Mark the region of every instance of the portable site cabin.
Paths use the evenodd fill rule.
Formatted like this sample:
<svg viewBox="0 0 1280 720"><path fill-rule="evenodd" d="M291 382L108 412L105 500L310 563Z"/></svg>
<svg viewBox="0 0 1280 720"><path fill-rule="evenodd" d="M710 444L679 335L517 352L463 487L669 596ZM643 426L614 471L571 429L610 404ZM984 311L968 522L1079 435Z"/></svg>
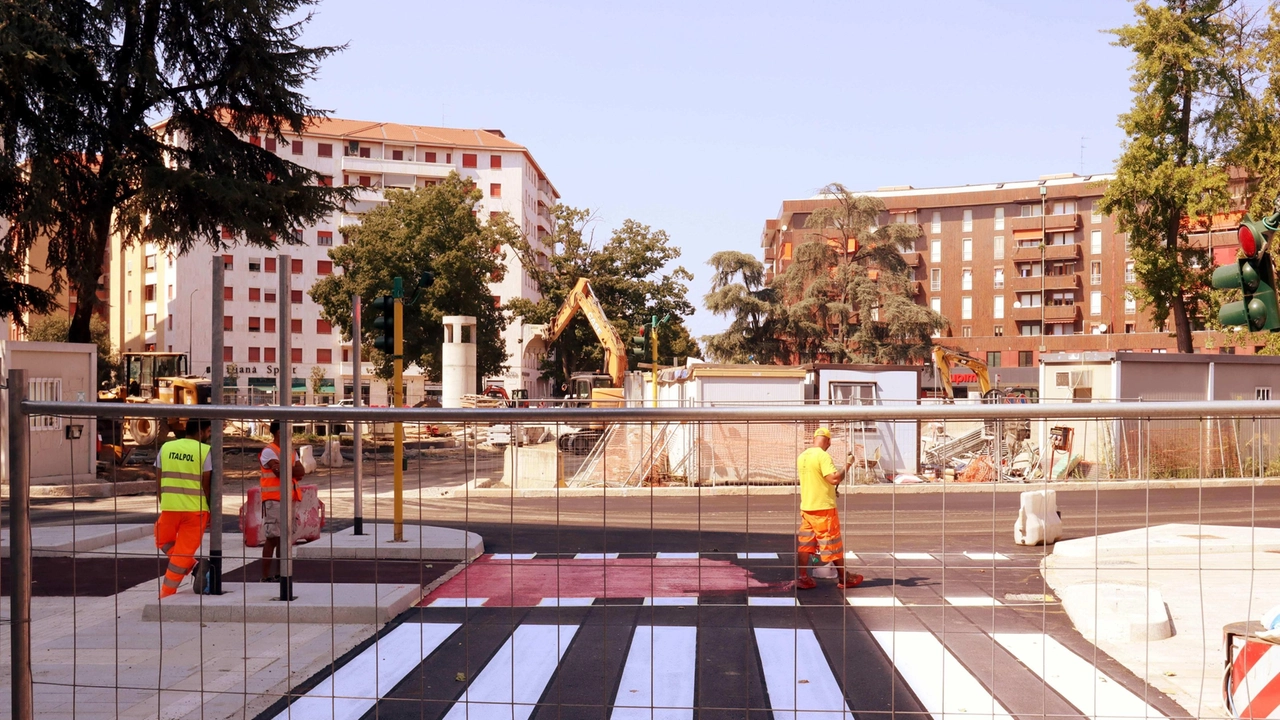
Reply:
<svg viewBox="0 0 1280 720"><path fill-rule="evenodd" d="M825 364L806 365L806 402L811 404L900 406L918 404L921 392L921 366ZM846 429L854 444L862 445L864 457L871 457L878 449L880 466L886 474L918 472L920 425L918 421L878 421L863 423L848 423Z"/></svg>

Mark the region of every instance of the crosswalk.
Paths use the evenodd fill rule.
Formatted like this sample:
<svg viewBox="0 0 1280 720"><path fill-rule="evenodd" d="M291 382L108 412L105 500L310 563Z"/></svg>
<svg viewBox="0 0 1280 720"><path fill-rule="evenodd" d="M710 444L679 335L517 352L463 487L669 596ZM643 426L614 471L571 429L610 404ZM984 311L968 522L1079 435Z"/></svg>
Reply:
<svg viewBox="0 0 1280 720"><path fill-rule="evenodd" d="M412 718L424 720L546 720L571 717L597 717L612 720L679 720L770 717L776 720L876 720L895 717L943 720L1004 720L1051 717L1108 720L1179 717L1177 706L1138 680L1045 633L1030 630L1013 609L967 595L951 606L914 614L900 603L860 604L854 596L843 606L786 603L755 605L676 604L592 605L565 603L526 608L442 606L415 609L406 620L266 718ZM933 619L932 611L994 616L986 623Z"/></svg>

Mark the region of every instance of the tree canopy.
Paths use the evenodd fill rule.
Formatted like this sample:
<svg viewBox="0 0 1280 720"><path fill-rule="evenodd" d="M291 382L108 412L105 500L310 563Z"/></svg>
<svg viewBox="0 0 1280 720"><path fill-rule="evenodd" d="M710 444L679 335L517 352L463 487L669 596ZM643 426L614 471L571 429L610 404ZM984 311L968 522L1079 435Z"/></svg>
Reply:
<svg viewBox="0 0 1280 720"><path fill-rule="evenodd" d="M730 317L730 325L725 331L704 339L708 355L721 362L772 364L785 356L784 344L779 335L779 321L773 316L778 299L775 291L764 282L764 266L754 255L737 251L721 251L712 255L708 262L713 269L710 292L704 296L704 304L714 315Z"/></svg>
<svg viewBox="0 0 1280 720"><path fill-rule="evenodd" d="M671 318L659 331L659 358L664 364L702 355L682 320L695 312L688 300L686 283L693 277L683 266L668 267L680 257L680 249L672 245L666 232L630 219L612 231L609 238L597 247L591 229L594 220L590 210L561 205L554 208L555 232L543 241L521 238L512 244L523 265L536 282L542 297L538 302L517 297L508 304L510 311L530 323L548 323L554 316L579 278L587 277L606 315L625 341L654 316ZM577 371L599 370L603 365L603 346L581 314L555 343L555 357L544 362L544 374L558 386ZM534 246L541 241L554 250L547 261Z"/></svg>
<svg viewBox="0 0 1280 720"><path fill-rule="evenodd" d="M391 293L395 276L403 277L406 297L403 314L405 362L418 365L428 377L439 381L441 373L442 316L463 315L476 317L477 370L480 378L503 373L508 359L501 333L508 323L501 309L495 306L488 282L501 280L505 269L502 245L515 243L519 232L504 213L481 224L474 212L483 195L480 190L455 172L439 184L409 191L386 190L387 203L364 214L360 223L342 228L346 243L329 250L329 256L343 272L321 278L309 292L324 314L350 340L352 327L351 298L359 294L363 304L362 326L364 357L376 365L379 377L391 377L391 358L370 347L375 332L369 307L375 297ZM418 279L427 271L434 273L434 281L414 305L410 302Z"/></svg>
<svg viewBox="0 0 1280 720"><path fill-rule="evenodd" d="M277 237L292 243L294 228L315 222L345 204L349 191L320 185L315 174L247 138L284 140L282 132L301 133L309 118L323 114L300 92L324 59L341 48L304 46L298 42L315 0L230 0L214 3L197 0L48 0L0 3L0 216L13 220L0 247L6 287L0 288L0 310L14 317L28 305L37 310L45 298L15 285L13 274L41 236L48 239L48 269L55 293L67 284L79 299L68 331L72 340L89 341L98 281L113 232L125 243L149 242L181 254L200 243L221 247L224 228L235 242L274 247Z"/></svg>
<svg viewBox="0 0 1280 720"><path fill-rule="evenodd" d="M99 387L109 387L116 376L121 372L120 359L110 337L110 328L107 321L96 315L91 320L92 342L97 345L97 377ZM60 315L54 315L36 319L31 323L27 336L30 341L39 342L68 342L70 322L67 318Z"/></svg>

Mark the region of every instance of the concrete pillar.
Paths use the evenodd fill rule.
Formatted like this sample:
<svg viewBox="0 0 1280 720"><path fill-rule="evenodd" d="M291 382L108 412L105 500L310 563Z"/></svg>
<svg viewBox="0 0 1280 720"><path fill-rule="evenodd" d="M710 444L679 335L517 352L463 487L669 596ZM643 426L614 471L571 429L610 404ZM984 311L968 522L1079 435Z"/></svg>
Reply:
<svg viewBox="0 0 1280 720"><path fill-rule="evenodd" d="M443 321L444 338L442 352L442 408L458 408L462 406L461 399L463 395L476 393L476 318L471 316L444 316Z"/></svg>

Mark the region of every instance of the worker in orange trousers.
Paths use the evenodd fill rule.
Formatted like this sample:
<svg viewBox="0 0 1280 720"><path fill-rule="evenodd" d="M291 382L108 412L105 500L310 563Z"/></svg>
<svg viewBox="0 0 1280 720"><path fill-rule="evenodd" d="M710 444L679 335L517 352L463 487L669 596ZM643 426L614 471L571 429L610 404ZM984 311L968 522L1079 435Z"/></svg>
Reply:
<svg viewBox="0 0 1280 720"><path fill-rule="evenodd" d="M209 521L209 499L212 470L211 449L208 443L211 433L211 421L191 419L185 424L184 437L164 443L156 459L160 515L154 526L155 543L169 558L159 595L163 598L174 594L183 580L196 564L196 557Z"/></svg>

